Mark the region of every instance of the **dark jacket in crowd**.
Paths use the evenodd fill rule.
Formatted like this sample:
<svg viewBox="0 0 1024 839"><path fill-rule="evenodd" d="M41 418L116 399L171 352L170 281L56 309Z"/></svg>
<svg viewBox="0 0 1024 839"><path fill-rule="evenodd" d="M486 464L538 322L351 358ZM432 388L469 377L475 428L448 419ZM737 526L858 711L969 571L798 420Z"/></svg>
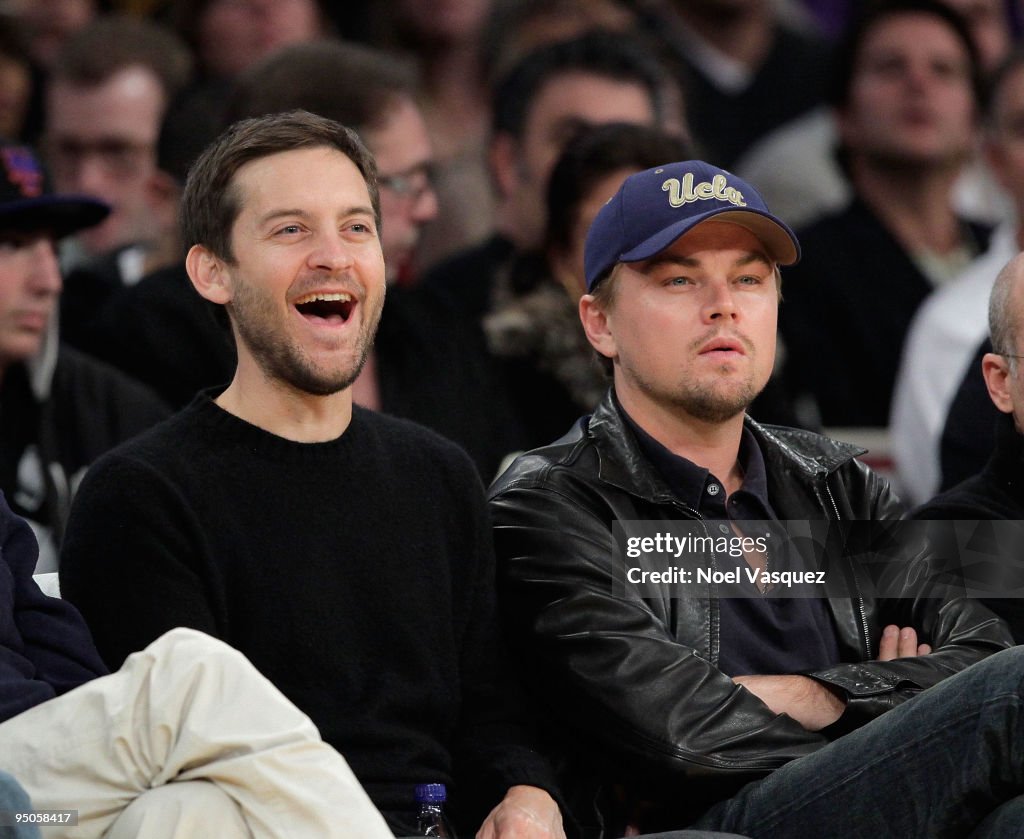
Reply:
<svg viewBox="0 0 1024 839"><path fill-rule="evenodd" d="M667 41L672 57L683 65L687 121L702 152L701 157L728 169L760 138L819 104L823 100L831 68L830 48L823 39L779 25L775 27L770 50L754 73L750 83L735 91L724 90L703 72L698 63L693 60L688 41L675 36L671 25L667 26L656 3L640 5L643 25L652 32L655 42Z"/></svg>
<svg viewBox="0 0 1024 839"><path fill-rule="evenodd" d="M236 358L230 332L215 321L213 306L196 292L182 264L154 271L132 286L118 290L90 322L67 334L65 338L90 355L103 360L156 390L167 403L177 409L189 404L198 391L206 387L227 384L233 376Z"/></svg>
<svg viewBox="0 0 1024 839"><path fill-rule="evenodd" d="M996 423L995 450L982 470L912 511L909 518L924 520L964 521L963 527L973 530L972 522L995 520L1013 522L1011 526L992 533L995 540L995 561L1005 564L1004 572L1020 586L1024 581L1020 547L1024 547L1024 436L1016 429L1012 415L1000 413ZM1017 643L1024 643L1024 587L1020 587L1013 597L984 597L983 602L1007 621ZM981 545L975 542L975 547L980 549Z"/></svg>
<svg viewBox="0 0 1024 839"><path fill-rule="evenodd" d="M799 234L803 253L799 263L783 269L783 302L780 308L780 331L786 347L785 372L787 384L798 398L809 394L815 400L823 426L888 426L890 403L907 328L920 304L934 287L906 251L864 202L856 198L846 209L817 222ZM979 254L987 246L990 230L980 225L966 224Z"/></svg>
<svg viewBox="0 0 1024 839"><path fill-rule="evenodd" d="M106 673L106 669L97 652L84 622L75 608L65 601L44 595L32 578L37 559L37 542L27 523L12 512L4 497L0 494L0 722Z"/></svg>
<svg viewBox="0 0 1024 839"><path fill-rule="evenodd" d="M446 295L461 312L468 323L477 324L491 306L493 290L500 272L510 264L515 255L515 245L498 233L483 242L460 252L445 260L425 274L421 282L425 287L432 288Z"/></svg>
<svg viewBox="0 0 1024 839"><path fill-rule="evenodd" d="M5 370L0 388L0 485L14 511L34 524L41 541L41 570L56 570L56 557L74 493L87 467L103 453L167 417L170 411L151 390L112 368L57 342L55 334L50 332L40 352L28 363L15 364Z"/></svg>
<svg viewBox="0 0 1024 839"><path fill-rule="evenodd" d="M996 444L996 430L1000 413L991 400L981 369L983 356L993 350L987 337L977 349L949 405L940 439L939 454L941 476L940 491L949 489L980 472L990 457Z"/></svg>

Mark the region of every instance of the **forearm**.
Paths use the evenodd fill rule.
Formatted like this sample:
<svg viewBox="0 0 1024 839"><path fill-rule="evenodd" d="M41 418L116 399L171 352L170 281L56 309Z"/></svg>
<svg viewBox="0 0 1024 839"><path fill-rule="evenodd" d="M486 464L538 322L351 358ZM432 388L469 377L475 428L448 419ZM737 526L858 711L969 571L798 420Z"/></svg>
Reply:
<svg viewBox="0 0 1024 839"><path fill-rule="evenodd" d="M606 526L560 495L515 488L494 499L495 538L508 606L505 613L523 661L528 662L537 701L550 708L567 739L578 739L580 747L608 755L620 765L631 764L638 770L675 773L772 769L818 748L825 739L772 710L749 692L741 689L711 663L710 656L678 640L667 601L646 600L614 577L611 535ZM686 620L694 627L706 626L708 616L697 613ZM703 609L702 600L690 600L687 608Z"/></svg>
<svg viewBox="0 0 1024 839"><path fill-rule="evenodd" d="M755 695L775 713L788 715L809 731L818 731L836 722L845 710L846 702L840 692L823 683L801 675L737 676L732 680Z"/></svg>

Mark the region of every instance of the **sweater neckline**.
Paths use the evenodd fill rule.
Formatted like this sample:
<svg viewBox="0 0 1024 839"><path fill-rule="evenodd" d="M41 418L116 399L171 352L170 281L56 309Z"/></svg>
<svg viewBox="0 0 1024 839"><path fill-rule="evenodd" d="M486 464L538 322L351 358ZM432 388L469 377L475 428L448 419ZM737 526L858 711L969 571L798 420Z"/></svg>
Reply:
<svg viewBox="0 0 1024 839"><path fill-rule="evenodd" d="M283 459L316 462L339 455L352 449L364 436L367 411L353 404L352 419L345 431L335 439L318 442L301 442L288 439L261 428L227 411L214 401L223 388L213 388L199 392L186 410L205 433L226 448L243 448L256 455L274 459Z"/></svg>

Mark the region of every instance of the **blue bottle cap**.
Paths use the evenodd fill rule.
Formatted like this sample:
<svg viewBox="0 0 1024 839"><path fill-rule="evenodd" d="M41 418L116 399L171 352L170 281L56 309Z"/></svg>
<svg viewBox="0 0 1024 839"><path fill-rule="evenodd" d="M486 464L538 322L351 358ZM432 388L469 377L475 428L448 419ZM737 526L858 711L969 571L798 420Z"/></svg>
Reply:
<svg viewBox="0 0 1024 839"><path fill-rule="evenodd" d="M419 803L444 803L446 800L446 786L442 783L431 783L429 784L421 784L415 786L415 800Z"/></svg>

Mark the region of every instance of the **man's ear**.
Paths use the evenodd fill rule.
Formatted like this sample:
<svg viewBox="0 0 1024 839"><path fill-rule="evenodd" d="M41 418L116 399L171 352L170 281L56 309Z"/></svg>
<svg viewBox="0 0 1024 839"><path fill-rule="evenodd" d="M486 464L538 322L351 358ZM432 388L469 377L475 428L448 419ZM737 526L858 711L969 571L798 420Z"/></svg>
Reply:
<svg viewBox="0 0 1024 839"><path fill-rule="evenodd" d="M579 315L587 338L596 351L610 359L617 358L617 348L609 323L609 314L602 309L592 294L584 294L579 301Z"/></svg>
<svg viewBox="0 0 1024 839"><path fill-rule="evenodd" d="M191 247L186 257L186 270L191 281L197 292L204 298L214 303L227 304L232 298L230 280L223 261L204 246L196 244Z"/></svg>
<svg viewBox="0 0 1024 839"><path fill-rule="evenodd" d="M986 353L982 359L982 373L991 399L998 409L1005 413L1012 413L1014 407L1009 387L1010 371L1009 360L1002 356L994 353Z"/></svg>
<svg viewBox="0 0 1024 839"><path fill-rule="evenodd" d="M492 137L488 152L489 163L494 183L501 198L506 199L515 192L519 178L519 145L517 140L511 135L506 132L499 132Z"/></svg>

